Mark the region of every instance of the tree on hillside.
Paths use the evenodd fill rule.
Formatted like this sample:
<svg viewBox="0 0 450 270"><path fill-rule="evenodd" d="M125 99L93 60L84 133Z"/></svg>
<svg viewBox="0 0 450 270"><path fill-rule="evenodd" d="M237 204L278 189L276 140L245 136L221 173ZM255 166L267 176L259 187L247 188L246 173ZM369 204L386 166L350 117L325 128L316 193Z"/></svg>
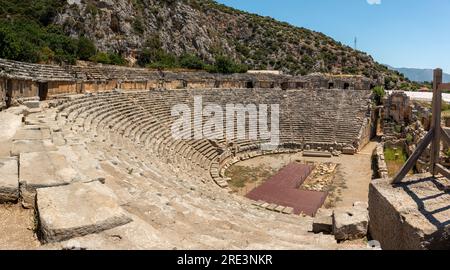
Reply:
<svg viewBox="0 0 450 270"><path fill-rule="evenodd" d="M83 36L79 38L78 42L78 46L77 55L79 59L84 60L88 60L96 54L96 48L92 41Z"/></svg>

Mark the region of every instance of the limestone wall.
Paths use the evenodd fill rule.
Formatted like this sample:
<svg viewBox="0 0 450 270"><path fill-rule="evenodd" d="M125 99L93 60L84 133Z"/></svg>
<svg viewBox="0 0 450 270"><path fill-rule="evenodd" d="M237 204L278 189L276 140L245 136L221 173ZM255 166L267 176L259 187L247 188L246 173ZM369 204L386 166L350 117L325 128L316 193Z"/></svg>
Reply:
<svg viewBox="0 0 450 270"><path fill-rule="evenodd" d="M49 82L48 85L48 97L50 97L63 94L76 94L77 92L77 87L76 83L72 82Z"/></svg>
<svg viewBox="0 0 450 270"><path fill-rule="evenodd" d="M384 143L379 143L374 151L374 155L376 160L376 164L377 168L376 169L376 173L379 178L386 179L388 178L388 172L387 165L385 160L384 151Z"/></svg>
<svg viewBox="0 0 450 270"><path fill-rule="evenodd" d="M187 82L183 80L165 80L163 84L163 88L168 89L185 89L187 86Z"/></svg>
<svg viewBox="0 0 450 270"><path fill-rule="evenodd" d="M312 74L302 77L306 82L306 87L309 88L339 89L351 89L349 90L359 89L370 90L379 83L373 80L371 80L362 76L337 75L336 75L314 73L316 74Z"/></svg>
<svg viewBox="0 0 450 270"><path fill-rule="evenodd" d="M64 94L105 92L118 88L125 90L163 89L210 89L214 88L231 89L248 89L253 88L276 89L346 89L369 90L374 82L361 76L342 76L319 74L315 74L302 77L278 74L266 74L262 73L252 74L212 74L205 72L184 72L156 71L143 68L131 68L102 65L76 66L63 66L32 64L0 59L0 77L4 80L11 80L11 86L13 93L13 99L35 96L39 96L39 84L48 84L47 94L41 95L41 98L50 98Z"/></svg>
<svg viewBox="0 0 450 270"><path fill-rule="evenodd" d="M30 97L33 97L38 95L38 85L37 83L32 81L33 80L28 80L10 79L10 85L13 90L12 93L12 98L14 99Z"/></svg>
<svg viewBox="0 0 450 270"><path fill-rule="evenodd" d="M370 117L366 117L363 121L364 121L357 139L358 139L356 148L360 151L363 148L369 143L374 134L374 123Z"/></svg>
<svg viewBox="0 0 450 270"><path fill-rule="evenodd" d="M412 114L413 106L408 96L402 91L397 91L399 92L394 92L385 99L384 110L385 110L384 115L384 120L391 120L399 124L404 123L409 123L412 119Z"/></svg>
<svg viewBox="0 0 450 270"><path fill-rule="evenodd" d="M448 221L449 207L448 209L450 195L442 192L439 187L445 180L432 178L431 175L416 175L406 179L402 183L394 187L390 185L387 179L374 180L370 185L369 192L369 214L370 218L369 229L372 238L380 242L382 249L389 250L433 250L437 249L450 250L450 225ZM440 193L440 197L435 195Z"/></svg>
<svg viewBox="0 0 450 270"><path fill-rule="evenodd" d="M197 81L194 80L186 82L187 88L192 89L205 89L216 88L216 81L214 80L199 80Z"/></svg>
<svg viewBox="0 0 450 270"><path fill-rule="evenodd" d="M246 82L240 81L235 81L229 80L231 81L225 80L218 80L216 83L214 88L218 88L233 89L233 88L237 89L246 88L245 83Z"/></svg>

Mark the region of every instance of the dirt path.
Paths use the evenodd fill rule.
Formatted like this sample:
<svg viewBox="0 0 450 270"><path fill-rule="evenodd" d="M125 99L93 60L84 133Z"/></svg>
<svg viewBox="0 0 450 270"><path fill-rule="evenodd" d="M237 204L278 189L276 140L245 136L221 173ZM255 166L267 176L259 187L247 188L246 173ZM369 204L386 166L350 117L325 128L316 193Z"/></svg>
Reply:
<svg viewBox="0 0 450 270"><path fill-rule="evenodd" d="M35 235L34 230L34 211L32 210L23 209L19 204L14 205L0 205L0 249L7 250L7 249L24 250L34 249L40 246L40 244Z"/></svg>
<svg viewBox="0 0 450 270"><path fill-rule="evenodd" d="M369 184L370 184L372 177L372 154L374 149L376 148L377 142L369 142L369 144L360 152L354 156L350 156L344 155L340 157L342 159L341 164L342 164L341 168L342 176L345 181L346 188L342 189L341 201L336 204L336 206L351 206L356 201L368 201Z"/></svg>

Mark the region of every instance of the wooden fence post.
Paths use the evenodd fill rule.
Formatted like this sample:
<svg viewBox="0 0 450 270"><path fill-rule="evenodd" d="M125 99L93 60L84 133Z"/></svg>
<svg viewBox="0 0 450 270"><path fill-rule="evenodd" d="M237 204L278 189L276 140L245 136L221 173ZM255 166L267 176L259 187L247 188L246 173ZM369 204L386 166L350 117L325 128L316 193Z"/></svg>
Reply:
<svg viewBox="0 0 450 270"><path fill-rule="evenodd" d="M435 69L433 77L433 102L432 106L433 110L432 119L432 125L431 127L434 131L434 137L432 141L430 157L431 158L430 162L431 166L431 172L433 176L437 174L436 168L436 164L439 163L440 146L441 130L441 115L442 97L442 93L438 86L442 83L443 72L442 69Z"/></svg>

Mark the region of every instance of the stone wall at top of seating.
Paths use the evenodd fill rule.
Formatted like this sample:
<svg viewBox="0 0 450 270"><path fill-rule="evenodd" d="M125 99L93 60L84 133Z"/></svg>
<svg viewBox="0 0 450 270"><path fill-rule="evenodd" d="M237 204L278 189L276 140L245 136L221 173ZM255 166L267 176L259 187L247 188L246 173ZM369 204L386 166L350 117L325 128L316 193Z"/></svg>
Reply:
<svg viewBox="0 0 450 270"><path fill-rule="evenodd" d="M0 77L9 79L28 80L39 82L91 82L103 82L107 81L130 82L159 81L179 81L185 83L180 85L182 89L187 84L191 83L199 86L204 85L204 88L222 88L230 86L233 88L281 88L285 89L306 88L328 88L370 90L377 82L361 76L343 75L313 74L306 76L294 76L278 74L259 73L233 74L228 75L222 74L213 74L201 71L189 72L157 71L144 68L133 68L107 65L65 66L34 64L0 59ZM241 82L237 84L230 85L230 82Z"/></svg>

